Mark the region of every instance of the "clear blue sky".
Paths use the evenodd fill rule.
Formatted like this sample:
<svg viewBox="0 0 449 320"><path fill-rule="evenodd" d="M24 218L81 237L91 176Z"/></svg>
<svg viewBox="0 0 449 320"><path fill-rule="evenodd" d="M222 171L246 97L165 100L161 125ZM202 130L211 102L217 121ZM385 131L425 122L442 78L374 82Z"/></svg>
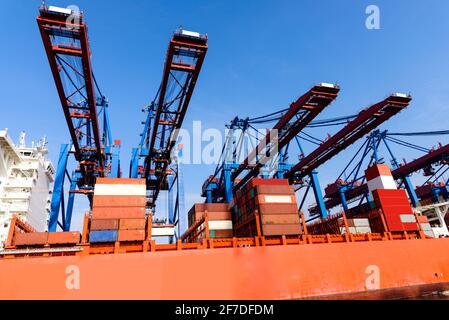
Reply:
<svg viewBox="0 0 449 320"><path fill-rule="evenodd" d="M272 112L287 105L317 82L338 82L341 86L341 92L336 102L323 113L321 118L352 114L394 92L410 92L414 98L410 107L383 126L394 131L411 131L447 129L447 115L449 111L449 19L449 1L390 0L386 1L325 0L317 1L209 1L68 1L54 0L46 3L60 6L77 5L86 13L94 71L104 94L109 98L113 137L122 140L121 160L126 175L132 146L137 146L143 116L139 109L153 98L160 81L167 44L172 32L179 26L209 34L209 50L185 122L185 127L190 128L193 120L201 120L204 127L220 128L235 115L254 116ZM21 130L27 130L29 139L37 139L44 134L48 136L51 159L56 163L60 144L70 139L35 20L40 0L3 1L0 13L0 38L4 40L0 56L0 86L2 94L0 128L7 127L15 140ZM212 167L193 165L185 167L187 206L197 199L203 181L212 171ZM322 186L334 179L356 146L337 157L320 169ZM377 4L381 11L381 30L366 30L365 25L365 7L370 4ZM416 139L422 145L433 146L438 141L447 142L443 139ZM412 158L418 154L404 151L401 157ZM319 132L323 138L327 132Z"/></svg>

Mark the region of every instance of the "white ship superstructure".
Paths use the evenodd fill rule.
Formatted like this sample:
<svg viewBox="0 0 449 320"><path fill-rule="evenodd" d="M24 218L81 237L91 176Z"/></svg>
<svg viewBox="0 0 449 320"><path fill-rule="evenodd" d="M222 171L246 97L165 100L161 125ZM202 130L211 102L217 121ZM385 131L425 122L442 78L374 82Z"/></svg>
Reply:
<svg viewBox="0 0 449 320"><path fill-rule="evenodd" d="M54 179L54 168L51 162L44 157L48 152L44 138L37 144L33 143L31 147L25 146L25 132L21 133L18 145L15 145L9 136L7 129L0 131L0 247L2 247L8 233L10 220L13 214L17 214L25 221L32 225L37 231L46 231L49 217L51 196L50 185Z"/></svg>

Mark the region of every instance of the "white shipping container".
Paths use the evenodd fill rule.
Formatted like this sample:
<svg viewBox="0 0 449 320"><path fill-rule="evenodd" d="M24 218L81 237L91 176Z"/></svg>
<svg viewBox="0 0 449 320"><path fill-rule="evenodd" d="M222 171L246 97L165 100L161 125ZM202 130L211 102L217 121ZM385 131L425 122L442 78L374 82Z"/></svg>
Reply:
<svg viewBox="0 0 449 320"><path fill-rule="evenodd" d="M209 221L209 230L232 230L233 228L232 221L230 220L218 220L216 221Z"/></svg>
<svg viewBox="0 0 449 320"><path fill-rule="evenodd" d="M369 219L365 218L355 218L357 219L353 219L354 226L357 227L368 227L370 226Z"/></svg>
<svg viewBox="0 0 449 320"><path fill-rule="evenodd" d="M72 10L67 8L63 8L54 6L49 6L47 10L51 12L63 14L70 15L72 14Z"/></svg>
<svg viewBox="0 0 449 320"><path fill-rule="evenodd" d="M414 215L407 214L403 214L401 215L400 216L401 222L404 223L411 223L416 222L416 219Z"/></svg>

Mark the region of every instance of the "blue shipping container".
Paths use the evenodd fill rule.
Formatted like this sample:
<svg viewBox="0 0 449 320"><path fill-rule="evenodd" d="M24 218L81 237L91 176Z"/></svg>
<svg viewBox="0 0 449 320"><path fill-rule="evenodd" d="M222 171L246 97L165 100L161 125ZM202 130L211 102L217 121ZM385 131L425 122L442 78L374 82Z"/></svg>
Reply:
<svg viewBox="0 0 449 320"><path fill-rule="evenodd" d="M116 230L102 230L100 231L91 231L89 235L89 239L91 243L108 242L115 242L117 239L118 235L118 231Z"/></svg>

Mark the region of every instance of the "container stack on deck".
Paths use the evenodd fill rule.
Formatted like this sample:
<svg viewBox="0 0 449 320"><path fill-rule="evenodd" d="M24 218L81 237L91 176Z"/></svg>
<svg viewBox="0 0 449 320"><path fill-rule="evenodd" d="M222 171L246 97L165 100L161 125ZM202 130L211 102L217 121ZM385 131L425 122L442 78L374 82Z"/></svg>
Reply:
<svg viewBox="0 0 449 320"><path fill-rule="evenodd" d="M145 213L146 197L146 187L144 179L128 179L122 178L118 179L104 178L97 178L97 182L95 186L93 201L92 216L89 235L91 243L96 243L122 241L141 241L145 239L145 235L146 217Z"/></svg>
<svg viewBox="0 0 449 320"><path fill-rule="evenodd" d="M288 235L298 235L302 233L295 194L293 187L289 185L288 180L282 179L266 179L254 178L235 193L234 204L231 209L233 214L234 232L236 236L257 236L257 231L256 216L260 222L261 232L262 236Z"/></svg>
<svg viewBox="0 0 449 320"><path fill-rule="evenodd" d="M208 217L209 229L209 237L214 238L226 238L233 237L233 230L231 214L228 203L199 203L194 205L188 213L188 217L189 227L191 227L194 223L202 218L205 213Z"/></svg>

